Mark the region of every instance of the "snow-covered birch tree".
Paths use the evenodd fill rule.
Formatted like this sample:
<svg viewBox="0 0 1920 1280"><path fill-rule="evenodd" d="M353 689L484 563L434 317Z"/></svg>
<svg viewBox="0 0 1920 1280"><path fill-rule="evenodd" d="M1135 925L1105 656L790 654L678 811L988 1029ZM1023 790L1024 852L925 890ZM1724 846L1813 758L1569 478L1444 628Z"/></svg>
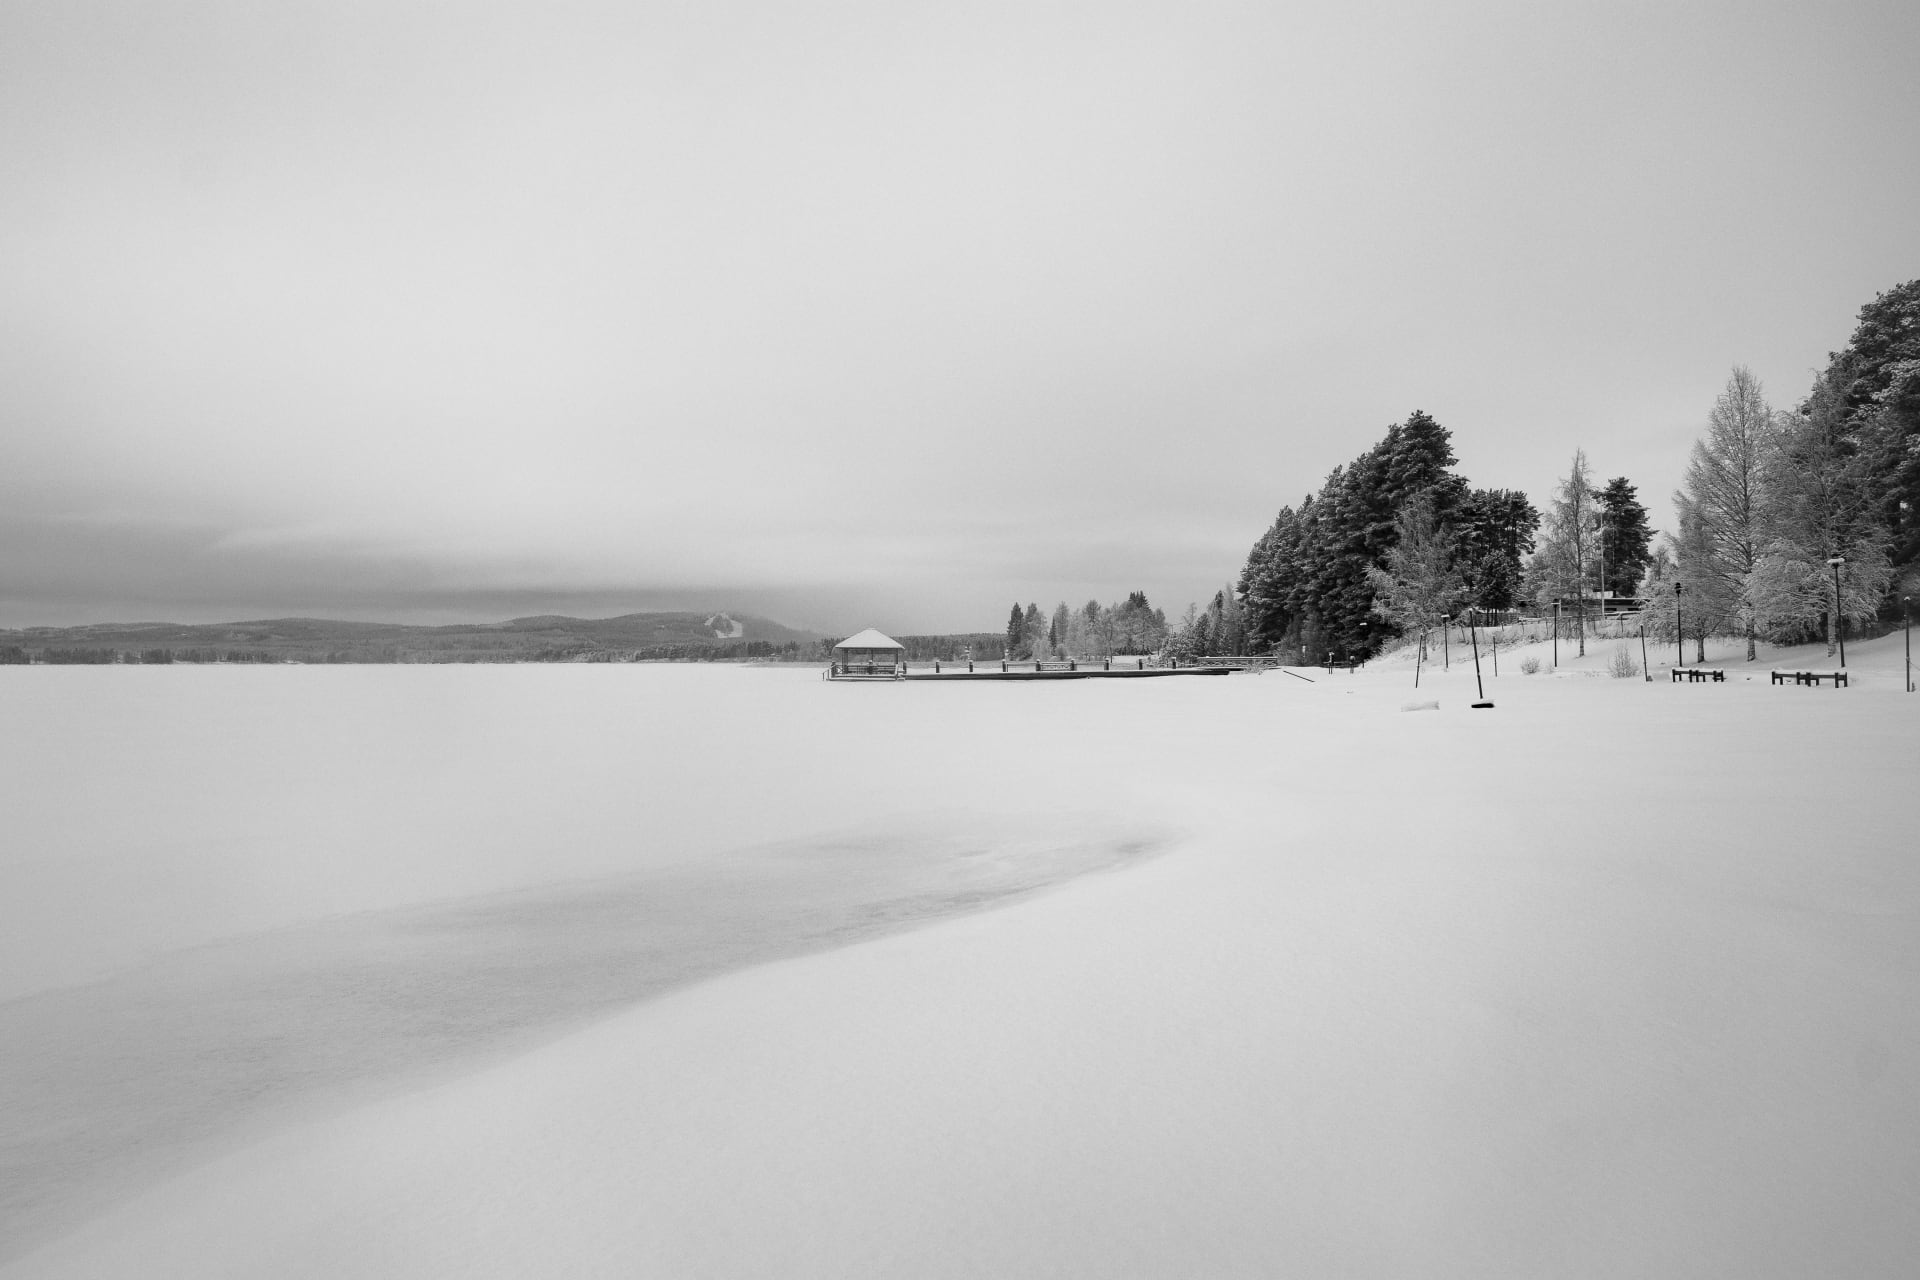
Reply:
<svg viewBox="0 0 1920 1280"><path fill-rule="evenodd" d="M1684 493L1674 495L1679 528L1671 540L1675 568L1674 581L1682 594L1679 611L1682 635L1692 635L1696 642L1695 662L1705 662L1704 644L1706 637L1738 629L1737 618L1744 598L1745 578L1727 576L1710 528Z"/></svg>
<svg viewBox="0 0 1920 1280"><path fill-rule="evenodd" d="M1597 497L1583 450L1576 450L1568 475L1559 482L1549 504L1540 541L1540 549L1530 567L1536 594L1545 606L1572 593L1576 600L1576 627L1580 656L1585 654L1585 598L1601 534Z"/></svg>
<svg viewBox="0 0 1920 1280"><path fill-rule="evenodd" d="M1678 572L1667 547L1658 547L1650 555L1637 588L1642 603L1641 618L1641 632L1651 643L1672 643L1675 639L1677 621L1673 588Z"/></svg>
<svg viewBox="0 0 1920 1280"><path fill-rule="evenodd" d="M1426 634L1445 617L1459 611L1465 598L1465 582L1454 565L1452 541L1439 524L1431 496L1424 493L1405 504L1396 517L1398 539L1388 554L1386 568L1370 567L1366 573L1374 594L1373 613L1395 624L1402 631L1418 631L1423 654Z"/></svg>

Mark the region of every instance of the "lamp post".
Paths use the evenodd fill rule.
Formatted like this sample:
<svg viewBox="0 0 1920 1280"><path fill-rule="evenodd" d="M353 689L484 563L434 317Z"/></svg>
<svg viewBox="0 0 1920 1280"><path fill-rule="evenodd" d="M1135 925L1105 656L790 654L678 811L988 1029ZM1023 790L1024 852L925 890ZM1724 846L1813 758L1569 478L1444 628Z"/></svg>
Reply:
<svg viewBox="0 0 1920 1280"><path fill-rule="evenodd" d="M1443 633L1443 671L1450 671L1450 621L1451 615L1443 614L1441 617Z"/></svg>
<svg viewBox="0 0 1920 1280"><path fill-rule="evenodd" d="M1905 650L1906 686L1909 693L1915 692L1915 683L1913 677L1911 649L1911 598L1903 595L1903 618L1905 626Z"/></svg>
<svg viewBox="0 0 1920 1280"><path fill-rule="evenodd" d="M1915 692L1915 683L1913 677L1911 649L1911 596L1902 596L1905 643L1906 690L1910 693ZM1905 500L1899 502L1902 525L1906 524L1911 514L1911 504Z"/></svg>
<svg viewBox="0 0 1920 1280"><path fill-rule="evenodd" d="M1674 587L1676 618L1676 666L1684 665L1683 631L1682 620L1681 599L1684 589L1684 584L1676 580Z"/></svg>
<svg viewBox="0 0 1920 1280"><path fill-rule="evenodd" d="M1846 660L1844 646L1844 616L1841 610L1840 581L1840 570L1846 559L1842 556L1835 556L1826 561L1833 568L1834 592L1834 625L1839 647L1839 665L1844 670L1846 666Z"/></svg>
<svg viewBox="0 0 1920 1280"><path fill-rule="evenodd" d="M1604 626L1606 619L1607 603L1605 541L1604 524L1600 545L1600 571L1598 589L1598 600L1600 631L1604 635Z"/></svg>
<svg viewBox="0 0 1920 1280"><path fill-rule="evenodd" d="M1552 658L1553 667L1557 671L1557 654L1560 631L1561 602L1557 599L1553 603L1554 613Z"/></svg>

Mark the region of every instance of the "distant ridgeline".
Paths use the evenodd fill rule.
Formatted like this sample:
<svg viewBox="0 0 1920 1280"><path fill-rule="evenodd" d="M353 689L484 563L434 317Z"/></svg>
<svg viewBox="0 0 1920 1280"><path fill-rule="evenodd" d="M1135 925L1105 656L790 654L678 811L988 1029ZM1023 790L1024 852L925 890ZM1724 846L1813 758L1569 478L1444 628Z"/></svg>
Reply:
<svg viewBox="0 0 1920 1280"><path fill-rule="evenodd" d="M109 624L0 631L0 664L50 664L539 662L713 661L752 658L813 658L823 637L747 614L640 613L605 619L538 616L497 623L430 626L295 619L197 625L161 623Z"/></svg>

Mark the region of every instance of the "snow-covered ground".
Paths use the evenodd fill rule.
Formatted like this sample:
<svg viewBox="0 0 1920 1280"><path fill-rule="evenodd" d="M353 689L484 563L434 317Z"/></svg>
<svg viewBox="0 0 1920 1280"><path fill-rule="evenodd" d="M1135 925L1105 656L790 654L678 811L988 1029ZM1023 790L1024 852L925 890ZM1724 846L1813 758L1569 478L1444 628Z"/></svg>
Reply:
<svg viewBox="0 0 1920 1280"><path fill-rule="evenodd" d="M0 801L0 1274L24 1276L822 1275L1900 1276L1920 1253L1920 893L1910 797L1920 766L1920 696L1902 692L1899 636L1849 647L1850 690L1770 687L1769 666L1831 665L1821 651L1735 663L1726 685L1605 679L1612 641L1530 677L1507 649L1477 711L1470 659L1440 671L1389 658L1361 672L1038 685L827 685L805 670L674 667L348 668L33 668L0 674Z"/></svg>

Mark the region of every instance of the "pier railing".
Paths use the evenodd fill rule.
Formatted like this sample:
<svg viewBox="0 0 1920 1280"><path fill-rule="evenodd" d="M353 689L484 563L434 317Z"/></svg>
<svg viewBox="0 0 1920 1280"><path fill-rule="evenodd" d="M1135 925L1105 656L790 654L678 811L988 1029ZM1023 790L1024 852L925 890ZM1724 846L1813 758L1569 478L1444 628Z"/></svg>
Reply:
<svg viewBox="0 0 1920 1280"><path fill-rule="evenodd" d="M1280 659L1237 657L1177 657L1162 655L1115 655L1111 657L1082 657L1055 659L966 659L917 661L905 664L904 670L942 674L953 672L1067 672L1093 670L1162 670L1201 667L1245 667L1277 665Z"/></svg>
<svg viewBox="0 0 1920 1280"><path fill-rule="evenodd" d="M1274 656L1208 656L1204 657L1129 654L1106 657L1081 657L1042 659L944 659L830 663L825 675L835 679L874 679L903 678L910 674L1057 674L1095 672L1188 670L1204 668L1224 668L1255 671L1288 664L1285 659Z"/></svg>

